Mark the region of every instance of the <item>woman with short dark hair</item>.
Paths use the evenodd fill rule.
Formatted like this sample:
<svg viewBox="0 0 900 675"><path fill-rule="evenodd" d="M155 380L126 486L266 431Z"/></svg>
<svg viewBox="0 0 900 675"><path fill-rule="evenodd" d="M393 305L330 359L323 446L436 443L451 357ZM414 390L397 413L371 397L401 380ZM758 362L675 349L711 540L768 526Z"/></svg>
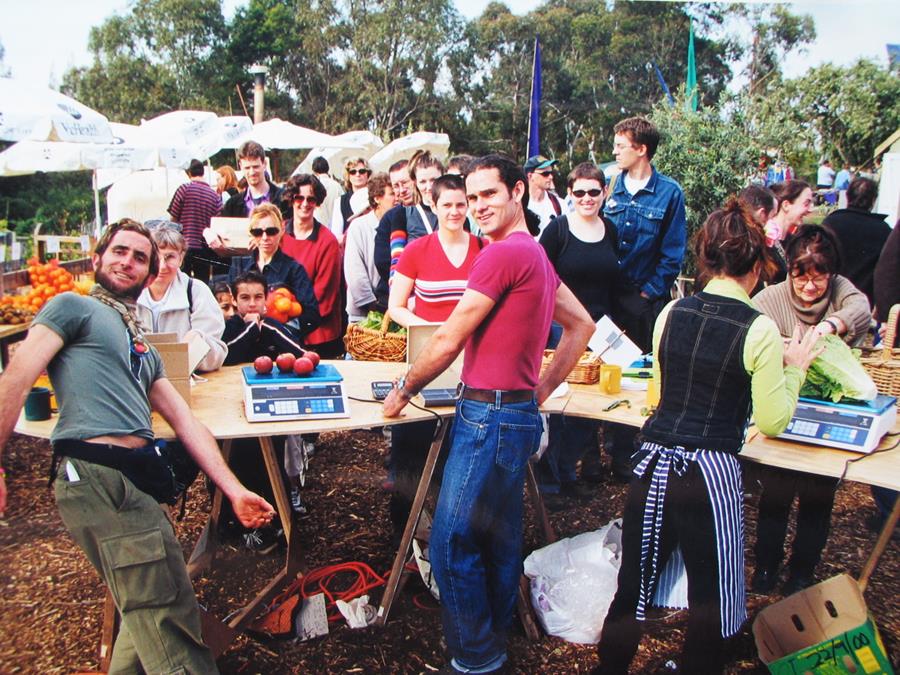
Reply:
<svg viewBox="0 0 900 675"><path fill-rule="evenodd" d="M830 231L818 225L805 225L785 245L789 272L785 281L765 289L753 298L754 305L774 322L783 337L790 335L799 326L813 336L836 334L851 345L861 342L868 330L871 314L867 299L849 280L837 274L842 264L838 244ZM764 594L774 589L783 557L788 517L794 497L798 498L797 526L789 565L789 577L781 590L785 596L814 584L814 573L827 539L837 479L772 467L760 467L760 480L762 484L757 525L756 565L751 589Z"/></svg>
<svg viewBox="0 0 900 675"><path fill-rule="evenodd" d="M302 266L312 282L321 318L319 326L305 337L305 345L318 353L322 358L331 359L341 358L344 351L341 333L342 323L342 314L340 306L341 260L340 246L335 236L314 217L315 209L326 197L326 189L316 177L310 174L297 174L289 179L284 189L283 196L285 203L290 205L292 216L285 224L285 232L281 245L282 250Z"/></svg>

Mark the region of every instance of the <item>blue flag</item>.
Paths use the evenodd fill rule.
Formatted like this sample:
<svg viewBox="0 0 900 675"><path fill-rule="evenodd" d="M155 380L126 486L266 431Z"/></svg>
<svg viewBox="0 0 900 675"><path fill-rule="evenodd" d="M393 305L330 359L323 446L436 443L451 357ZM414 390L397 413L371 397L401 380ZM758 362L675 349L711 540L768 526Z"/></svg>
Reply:
<svg viewBox="0 0 900 675"><path fill-rule="evenodd" d="M532 87L530 105L528 135L528 147L527 158L540 154L540 113L542 93L541 52L540 48L539 35L535 39Z"/></svg>

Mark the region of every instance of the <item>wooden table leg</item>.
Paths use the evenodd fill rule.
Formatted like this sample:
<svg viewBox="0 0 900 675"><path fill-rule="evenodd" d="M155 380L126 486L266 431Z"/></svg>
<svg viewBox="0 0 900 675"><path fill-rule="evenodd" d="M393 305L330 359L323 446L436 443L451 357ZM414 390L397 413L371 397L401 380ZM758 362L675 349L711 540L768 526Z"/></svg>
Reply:
<svg viewBox="0 0 900 675"><path fill-rule="evenodd" d="M220 489L214 487L211 511L204 528L195 545L187 565L188 572L191 579L195 578L204 570L212 565L216 552L218 536L218 526L222 505L223 495ZM225 439L223 443L221 452L225 463L229 462L232 444L232 439Z"/></svg>
<svg viewBox="0 0 900 675"><path fill-rule="evenodd" d="M526 466L526 489L530 497L538 520L538 524L543 534L544 541L544 545L554 543L558 538L554 528L550 522L547 511L541 496L540 491L534 471L532 462L530 460Z"/></svg>
<svg viewBox="0 0 900 675"><path fill-rule="evenodd" d="M880 557L884 552L894 533L900 514L900 498L897 498L876 542L872 552L866 562L858 582L861 594L865 592L868 582L878 563Z"/></svg>
<svg viewBox="0 0 900 675"><path fill-rule="evenodd" d="M287 542L291 540L293 513L288 495L282 477L281 471L271 438L263 435L259 440L264 462L276 502L275 506L278 512Z"/></svg>
<svg viewBox="0 0 900 675"><path fill-rule="evenodd" d="M434 471L439 455L446 429L449 423L445 417L441 422L438 434L431 444L413 502L412 508L401 538L400 546L396 554L375 623L379 627L386 623L393 601L398 589L404 566L409 554L411 543L421 515Z"/></svg>
<svg viewBox="0 0 900 675"><path fill-rule="evenodd" d="M99 667L102 672L108 672L110 666L115 638L118 631L118 613L112 596L108 589L106 589L103 610L103 618L100 647L99 652Z"/></svg>

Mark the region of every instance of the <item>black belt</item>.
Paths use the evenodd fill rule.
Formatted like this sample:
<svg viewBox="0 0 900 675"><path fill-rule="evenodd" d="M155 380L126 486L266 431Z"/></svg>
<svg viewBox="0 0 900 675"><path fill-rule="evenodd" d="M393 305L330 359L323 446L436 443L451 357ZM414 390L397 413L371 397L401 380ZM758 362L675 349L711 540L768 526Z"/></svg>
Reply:
<svg viewBox="0 0 900 675"><path fill-rule="evenodd" d="M532 400L534 396L534 390L503 390L483 389L471 388L465 385L462 392L461 397L465 399L490 403L495 403L499 394L500 404L505 404L527 402Z"/></svg>

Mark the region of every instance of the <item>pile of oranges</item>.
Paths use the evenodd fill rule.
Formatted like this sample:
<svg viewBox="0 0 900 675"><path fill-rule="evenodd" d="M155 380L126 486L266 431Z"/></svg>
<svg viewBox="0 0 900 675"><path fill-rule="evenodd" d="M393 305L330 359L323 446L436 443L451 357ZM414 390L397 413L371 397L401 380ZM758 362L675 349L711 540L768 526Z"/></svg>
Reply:
<svg viewBox="0 0 900 675"><path fill-rule="evenodd" d="M291 291L284 287L280 287L269 293L266 300L266 316L275 319L281 323L285 323L291 319L299 316L302 312L302 307Z"/></svg>
<svg viewBox="0 0 900 675"><path fill-rule="evenodd" d="M68 291L75 291L83 294L86 292L82 284L76 282L72 274L61 266L58 259L52 259L48 262L43 264L36 258L30 258L28 262L28 271L32 289L23 295L7 295L0 298L0 307L10 307L17 308L32 312L36 312L51 298L60 293Z"/></svg>

